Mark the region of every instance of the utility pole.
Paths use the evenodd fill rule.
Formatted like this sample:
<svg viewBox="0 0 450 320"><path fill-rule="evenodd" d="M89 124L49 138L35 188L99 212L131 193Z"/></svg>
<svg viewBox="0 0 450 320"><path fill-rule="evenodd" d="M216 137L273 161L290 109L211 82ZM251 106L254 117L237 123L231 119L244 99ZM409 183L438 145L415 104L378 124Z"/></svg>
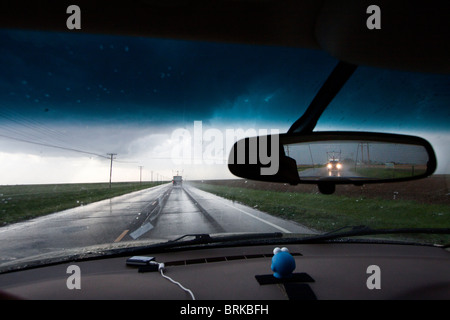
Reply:
<svg viewBox="0 0 450 320"><path fill-rule="evenodd" d="M113 153L109 153L106 155L109 155L111 160L110 165L110 173L109 188L111 188L112 172L113 157L118 154Z"/></svg>
<svg viewBox="0 0 450 320"><path fill-rule="evenodd" d="M140 184L142 184L142 170L143 166L139 166L140 170Z"/></svg>

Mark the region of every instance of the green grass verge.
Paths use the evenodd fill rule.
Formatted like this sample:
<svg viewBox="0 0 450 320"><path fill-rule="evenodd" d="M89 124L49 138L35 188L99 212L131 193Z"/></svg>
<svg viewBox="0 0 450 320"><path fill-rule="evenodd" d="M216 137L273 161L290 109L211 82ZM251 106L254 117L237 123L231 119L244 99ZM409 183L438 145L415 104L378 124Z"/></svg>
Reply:
<svg viewBox="0 0 450 320"><path fill-rule="evenodd" d="M366 177L370 177L378 179L393 179L406 178L421 175L425 173L426 169L404 169L382 168L357 168L352 170L353 172L362 176Z"/></svg>
<svg viewBox="0 0 450 320"><path fill-rule="evenodd" d="M311 228L324 232L351 225L367 225L373 228L450 228L450 206L441 204L431 205L418 203L414 201L399 200L372 199L357 197L351 197L336 195L328 195L292 192L280 192L215 185L204 183L199 183L194 185L203 190L234 201L247 205L276 216L295 221ZM430 241L434 243L450 243L450 235L408 235L408 239L423 241Z"/></svg>
<svg viewBox="0 0 450 320"><path fill-rule="evenodd" d="M146 182L141 184L138 182L131 182L127 183L113 183L109 189L109 183L68 184L27 185L0 186L0 226L21 221L75 207L106 199L147 188L153 187L161 183L151 182Z"/></svg>

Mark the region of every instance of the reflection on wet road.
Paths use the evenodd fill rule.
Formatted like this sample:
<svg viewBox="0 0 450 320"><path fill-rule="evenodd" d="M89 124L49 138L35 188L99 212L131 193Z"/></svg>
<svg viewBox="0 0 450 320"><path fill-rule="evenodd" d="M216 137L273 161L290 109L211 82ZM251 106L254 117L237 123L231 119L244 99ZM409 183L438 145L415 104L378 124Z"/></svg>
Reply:
<svg viewBox="0 0 450 320"><path fill-rule="evenodd" d="M314 233L310 230L295 223L274 217L254 209L219 197L190 186L174 187L170 184L166 184L83 206L0 228L0 263L43 253L116 242L154 239L169 240L185 234L200 233L260 232Z"/></svg>
<svg viewBox="0 0 450 320"><path fill-rule="evenodd" d="M167 202L162 210L161 214L155 223L157 223L157 228L153 229L149 236L153 238L164 238L170 235L177 235L197 233L216 233L219 231L223 231L222 229L218 230L217 226L209 218L207 214L203 212L199 207L188 195L183 188L173 188Z"/></svg>
<svg viewBox="0 0 450 320"><path fill-rule="evenodd" d="M319 168L312 168L301 171L299 173L300 178L310 180L316 180L321 178L332 177L355 178L362 178L362 176L356 173L350 169L344 167L343 169L337 170L329 170L325 167L321 167Z"/></svg>

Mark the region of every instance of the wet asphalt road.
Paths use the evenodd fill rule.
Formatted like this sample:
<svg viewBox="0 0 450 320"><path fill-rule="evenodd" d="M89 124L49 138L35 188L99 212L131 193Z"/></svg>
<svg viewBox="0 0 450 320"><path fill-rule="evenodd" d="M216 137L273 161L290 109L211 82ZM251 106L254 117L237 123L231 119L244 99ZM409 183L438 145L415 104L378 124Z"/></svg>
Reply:
<svg viewBox="0 0 450 320"><path fill-rule="evenodd" d="M216 196L185 184L182 188L166 184L83 206L63 211L28 221L0 228L0 264L18 259L43 253L107 243L153 239L169 240L185 234L200 233L259 232L314 233L314 232L298 224L274 217L254 209Z"/></svg>
<svg viewBox="0 0 450 320"><path fill-rule="evenodd" d="M304 170L300 172L299 173L300 178L305 178L305 177L318 179L328 177L333 177L362 178L362 176L354 172L350 169L348 168L344 168L340 170L331 171L331 172L325 167L321 168L313 168Z"/></svg>

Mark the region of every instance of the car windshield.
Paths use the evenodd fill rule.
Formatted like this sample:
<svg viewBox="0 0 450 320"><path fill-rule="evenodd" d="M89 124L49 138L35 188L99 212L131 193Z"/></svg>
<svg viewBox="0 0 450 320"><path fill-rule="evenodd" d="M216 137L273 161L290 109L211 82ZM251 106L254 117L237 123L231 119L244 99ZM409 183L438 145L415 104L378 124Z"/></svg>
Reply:
<svg viewBox="0 0 450 320"><path fill-rule="evenodd" d="M321 234L347 226L364 225L374 228L450 228L449 163L450 75L417 73L360 66L318 120L315 131L370 131L416 135L428 140L434 148L438 163L436 172L429 178L407 182L364 185L337 185L334 195L319 194L316 185L257 182L239 178L230 173L227 166L228 155L233 144L243 137L286 132L304 112L338 61L322 51L296 48L201 42L134 37L11 30L0 30L0 37L0 216L0 265L43 254L98 245L148 241L157 243L189 234L277 232L304 235ZM449 242L448 234L402 234L401 239L415 242L444 244ZM346 165L343 154L328 158L330 170L344 170ZM382 163L393 170L396 163Z"/></svg>

